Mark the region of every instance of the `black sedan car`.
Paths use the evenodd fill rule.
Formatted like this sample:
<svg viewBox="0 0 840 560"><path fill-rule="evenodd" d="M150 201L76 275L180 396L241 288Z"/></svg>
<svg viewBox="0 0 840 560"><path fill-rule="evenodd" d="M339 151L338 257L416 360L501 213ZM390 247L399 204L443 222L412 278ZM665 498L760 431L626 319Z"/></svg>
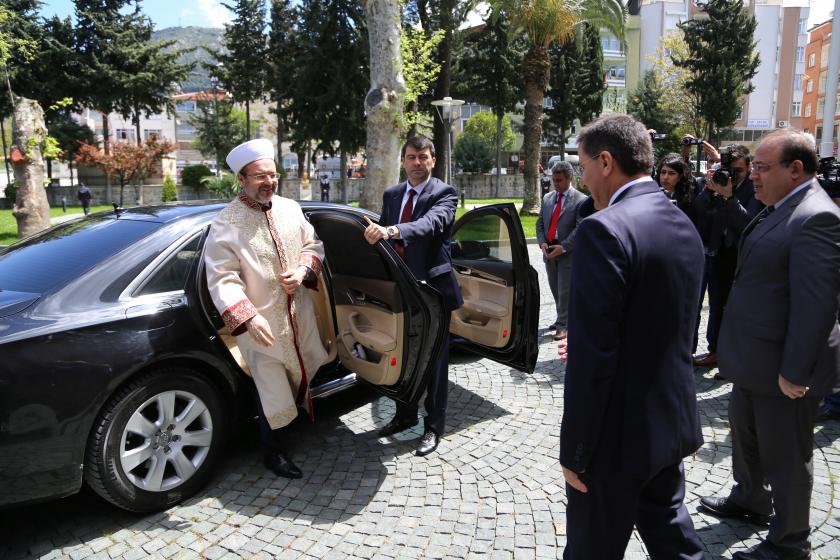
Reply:
<svg viewBox="0 0 840 560"><path fill-rule="evenodd" d="M228 336L207 291L202 254L210 223L224 202L199 202L145 207L102 213L54 227L0 251L0 507L64 496L77 492L84 482L109 501L130 511L159 511L196 493L211 475L239 406L252 387L232 337ZM313 296L322 341L331 359L312 380L313 396L324 396L356 383L365 383L391 398L415 403L424 391L426 366L446 333L439 317L440 294L416 279L387 242L369 246L363 238L364 216L377 220L376 214L350 206L302 202L302 208L326 247L325 267ZM465 304L452 314L450 328L457 344L521 370L534 371L537 353L538 288L536 271L530 266L522 228L513 204L480 207L457 220L453 235L453 259Z"/></svg>

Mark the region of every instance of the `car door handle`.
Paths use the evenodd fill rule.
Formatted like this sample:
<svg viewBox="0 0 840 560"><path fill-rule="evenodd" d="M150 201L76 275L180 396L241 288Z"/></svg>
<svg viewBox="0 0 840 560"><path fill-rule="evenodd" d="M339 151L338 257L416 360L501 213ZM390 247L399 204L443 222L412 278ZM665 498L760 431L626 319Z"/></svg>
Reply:
<svg viewBox="0 0 840 560"><path fill-rule="evenodd" d="M472 270L470 268L462 266L457 265L453 265L457 272L458 272L465 275L470 275L472 274Z"/></svg>

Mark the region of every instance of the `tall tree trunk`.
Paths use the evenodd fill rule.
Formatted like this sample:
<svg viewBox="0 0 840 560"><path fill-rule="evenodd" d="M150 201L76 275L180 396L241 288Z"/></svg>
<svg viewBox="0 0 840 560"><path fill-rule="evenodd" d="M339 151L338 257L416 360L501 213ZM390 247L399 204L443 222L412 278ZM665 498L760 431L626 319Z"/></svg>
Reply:
<svg viewBox="0 0 840 560"><path fill-rule="evenodd" d="M71 188L75 187L74 174L74 172L72 160L68 161L68 167L70 174L70 186Z"/></svg>
<svg viewBox="0 0 840 560"><path fill-rule="evenodd" d="M141 136L140 115L139 110L135 110L133 114L133 124L135 125L136 137L136 145L140 146L142 143Z"/></svg>
<svg viewBox="0 0 840 560"><path fill-rule="evenodd" d="M365 7L370 47L370 77L371 87L365 99L365 109L367 116L366 154L368 163L364 189L360 196L360 208L381 209L384 190L399 181L400 146L405 86L402 74L402 61L400 51L401 26L400 22L401 4L400 0L368 0ZM342 179L346 162L342 161Z"/></svg>
<svg viewBox="0 0 840 560"><path fill-rule="evenodd" d="M250 101L246 100L245 102L246 114L246 141L251 139L251 132L250 109Z"/></svg>
<svg viewBox="0 0 840 560"><path fill-rule="evenodd" d="M18 238L27 237L50 227L49 212L49 204L44 186L44 161L41 150L43 139L47 132L43 111L38 102L18 96L14 105L12 126L13 144L25 153L26 160L13 166L15 179L20 186L12 211L17 222Z"/></svg>
<svg viewBox="0 0 840 560"><path fill-rule="evenodd" d="M339 181L342 193L342 203L347 205L349 197L348 194L349 183L349 179L346 174L345 170L347 166L347 154L345 150L341 148L340 153L340 166L341 172Z"/></svg>
<svg viewBox="0 0 840 560"><path fill-rule="evenodd" d="M434 89L434 98L439 100L450 95L452 72L452 60L454 13L457 0L445 0L440 3L440 29L445 30L445 35L438 47L438 55L437 60L441 65ZM451 168L450 161L450 155L451 149L443 149L449 141L450 127L442 121L439 115L434 111L433 139L436 150L436 162L433 171L433 176L439 179L444 179ZM430 31L426 30L428 36Z"/></svg>
<svg viewBox="0 0 840 560"><path fill-rule="evenodd" d="M282 146L285 135L285 129L281 111L281 103L279 100L276 104L277 126L277 164L280 169L278 180L278 195L282 196L284 184L285 169L283 165L283 150Z"/></svg>
<svg viewBox="0 0 840 560"><path fill-rule="evenodd" d="M110 134L108 116L108 111L102 111L103 133L103 149L106 154L110 154ZM113 198L111 176L106 174L106 201L109 205L112 202ZM122 194L121 192L120 201L120 205L122 205Z"/></svg>
<svg viewBox="0 0 840 560"><path fill-rule="evenodd" d="M4 125L5 117L0 117L0 137L2 137L2 146L4 157L4 164L7 180L7 184L12 182L11 175L9 160L9 152L6 140L5 123Z"/></svg>
<svg viewBox="0 0 840 560"><path fill-rule="evenodd" d="M503 114L496 114L496 167L495 190L495 198L500 198L501 169L501 150L502 132Z"/></svg>
<svg viewBox="0 0 840 560"><path fill-rule="evenodd" d="M542 119L544 95L548 84L550 65L547 47L540 45L531 45L523 60L523 70L526 101L525 105L523 150L525 159L524 174L524 194L521 214L534 215L539 213L540 195L541 191L539 177L540 146L542 130Z"/></svg>
<svg viewBox="0 0 840 560"><path fill-rule="evenodd" d="M297 175L299 180L302 180L304 176L304 172L306 165L306 159L308 151L308 148L303 148L296 152L298 163Z"/></svg>

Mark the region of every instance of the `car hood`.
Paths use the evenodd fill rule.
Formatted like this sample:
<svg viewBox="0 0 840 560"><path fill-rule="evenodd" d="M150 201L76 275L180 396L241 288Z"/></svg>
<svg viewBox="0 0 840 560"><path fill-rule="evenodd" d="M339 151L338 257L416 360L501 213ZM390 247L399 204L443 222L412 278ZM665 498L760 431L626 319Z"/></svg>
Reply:
<svg viewBox="0 0 840 560"><path fill-rule="evenodd" d="M6 317L20 312L27 308L40 298L40 294L36 293L5 290L0 289L0 318Z"/></svg>

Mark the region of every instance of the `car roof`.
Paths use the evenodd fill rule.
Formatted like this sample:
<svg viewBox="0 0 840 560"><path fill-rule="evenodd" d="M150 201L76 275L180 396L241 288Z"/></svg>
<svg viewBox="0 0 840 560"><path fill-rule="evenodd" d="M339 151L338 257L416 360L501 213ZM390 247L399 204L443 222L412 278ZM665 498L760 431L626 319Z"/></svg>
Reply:
<svg viewBox="0 0 840 560"><path fill-rule="evenodd" d="M95 213L90 217L99 218L117 218L123 220L130 220L154 222L165 224L189 217L197 216L204 213L216 213L226 206L227 201L217 200L200 200L195 201L168 203L156 205L134 207L117 211L111 210Z"/></svg>

